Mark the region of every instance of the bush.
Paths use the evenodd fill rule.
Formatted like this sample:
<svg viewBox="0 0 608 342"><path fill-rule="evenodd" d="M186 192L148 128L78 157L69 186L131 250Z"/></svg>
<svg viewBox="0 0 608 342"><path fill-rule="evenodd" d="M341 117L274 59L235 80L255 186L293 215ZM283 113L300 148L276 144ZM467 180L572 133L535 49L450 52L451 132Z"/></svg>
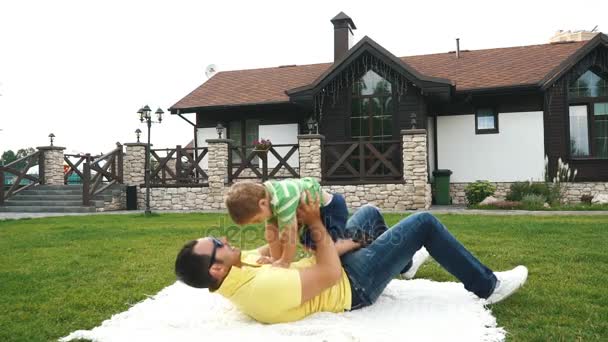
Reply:
<svg viewBox="0 0 608 342"><path fill-rule="evenodd" d="M528 194L523 197L521 203L525 206L531 208L541 208L545 205L546 197L542 195L532 194Z"/></svg>
<svg viewBox="0 0 608 342"><path fill-rule="evenodd" d="M489 196L493 195L496 189L497 188L488 181L477 181L470 184L465 188L465 194L469 205L475 205L479 203Z"/></svg>
<svg viewBox="0 0 608 342"><path fill-rule="evenodd" d="M546 183L515 182L511 185L510 190L506 196L506 200L511 201L522 201L526 195L535 195L542 196L546 202L552 202L552 198L555 196L552 193L552 188Z"/></svg>
<svg viewBox="0 0 608 342"><path fill-rule="evenodd" d="M592 201L594 197L593 195L585 194L586 195L582 195L580 199L582 203L587 204L592 204Z"/></svg>

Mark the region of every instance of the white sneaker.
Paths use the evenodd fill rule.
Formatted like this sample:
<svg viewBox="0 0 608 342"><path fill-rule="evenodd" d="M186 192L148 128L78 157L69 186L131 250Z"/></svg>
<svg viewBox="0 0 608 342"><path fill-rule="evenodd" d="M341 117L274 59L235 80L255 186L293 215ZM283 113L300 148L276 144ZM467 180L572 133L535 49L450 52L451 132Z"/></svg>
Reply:
<svg viewBox="0 0 608 342"><path fill-rule="evenodd" d="M408 280L413 279L416 273L419 268L429 257L430 256L426 248L422 247L421 249L416 252L412 258L412 266L406 272L401 274L404 279Z"/></svg>
<svg viewBox="0 0 608 342"><path fill-rule="evenodd" d="M501 272L494 272L494 273L498 280L498 282L493 292L486 300L486 304L495 304L505 299L517 291L526 281L528 274L528 269L524 266L520 265L509 271Z"/></svg>

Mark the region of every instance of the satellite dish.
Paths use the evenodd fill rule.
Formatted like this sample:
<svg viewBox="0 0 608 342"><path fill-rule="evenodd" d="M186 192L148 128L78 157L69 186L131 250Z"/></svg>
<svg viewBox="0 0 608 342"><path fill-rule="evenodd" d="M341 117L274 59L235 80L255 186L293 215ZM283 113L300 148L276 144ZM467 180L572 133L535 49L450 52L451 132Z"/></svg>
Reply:
<svg viewBox="0 0 608 342"><path fill-rule="evenodd" d="M205 74L208 79L214 76L217 72L217 66L214 64L209 64L205 69Z"/></svg>

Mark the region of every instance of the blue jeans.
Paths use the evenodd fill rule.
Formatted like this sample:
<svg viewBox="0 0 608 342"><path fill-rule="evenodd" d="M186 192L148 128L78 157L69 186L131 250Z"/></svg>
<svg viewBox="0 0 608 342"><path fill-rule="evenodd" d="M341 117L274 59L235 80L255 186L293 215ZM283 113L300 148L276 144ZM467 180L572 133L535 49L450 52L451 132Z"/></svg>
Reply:
<svg viewBox="0 0 608 342"><path fill-rule="evenodd" d="M341 257L342 264L350 280L353 297L353 309L369 305L375 302L388 284L395 276L409 269L413 255L422 247L426 248L431 256L444 268L462 282L467 290L472 292L481 298L487 298L493 291L496 284L496 278L492 271L475 258L465 247L452 236L441 222L431 214L426 212L422 212L411 215L402 220L377 238L373 243L366 247L346 254ZM348 221L345 229L349 230L360 229L366 230L385 225L384 220L379 210L369 205L359 209Z"/></svg>
<svg viewBox="0 0 608 342"><path fill-rule="evenodd" d="M328 232L334 241L345 238L345 228L349 215L346 203L343 195L334 193L331 202L320 208L321 218ZM301 232L300 241L303 245L315 250L316 246L312 238L311 233L308 227L304 226Z"/></svg>

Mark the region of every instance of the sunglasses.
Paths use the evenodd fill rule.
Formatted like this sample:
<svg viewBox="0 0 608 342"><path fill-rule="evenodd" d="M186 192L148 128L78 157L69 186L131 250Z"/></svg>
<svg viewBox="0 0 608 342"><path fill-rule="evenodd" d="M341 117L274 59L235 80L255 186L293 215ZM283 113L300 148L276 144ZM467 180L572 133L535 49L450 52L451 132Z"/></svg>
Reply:
<svg viewBox="0 0 608 342"><path fill-rule="evenodd" d="M211 237L211 240L213 244L213 248L210 259L209 267L211 267L216 261L215 257L216 255L216 251L218 248L222 248L224 245L224 243L218 239L214 237Z"/></svg>

